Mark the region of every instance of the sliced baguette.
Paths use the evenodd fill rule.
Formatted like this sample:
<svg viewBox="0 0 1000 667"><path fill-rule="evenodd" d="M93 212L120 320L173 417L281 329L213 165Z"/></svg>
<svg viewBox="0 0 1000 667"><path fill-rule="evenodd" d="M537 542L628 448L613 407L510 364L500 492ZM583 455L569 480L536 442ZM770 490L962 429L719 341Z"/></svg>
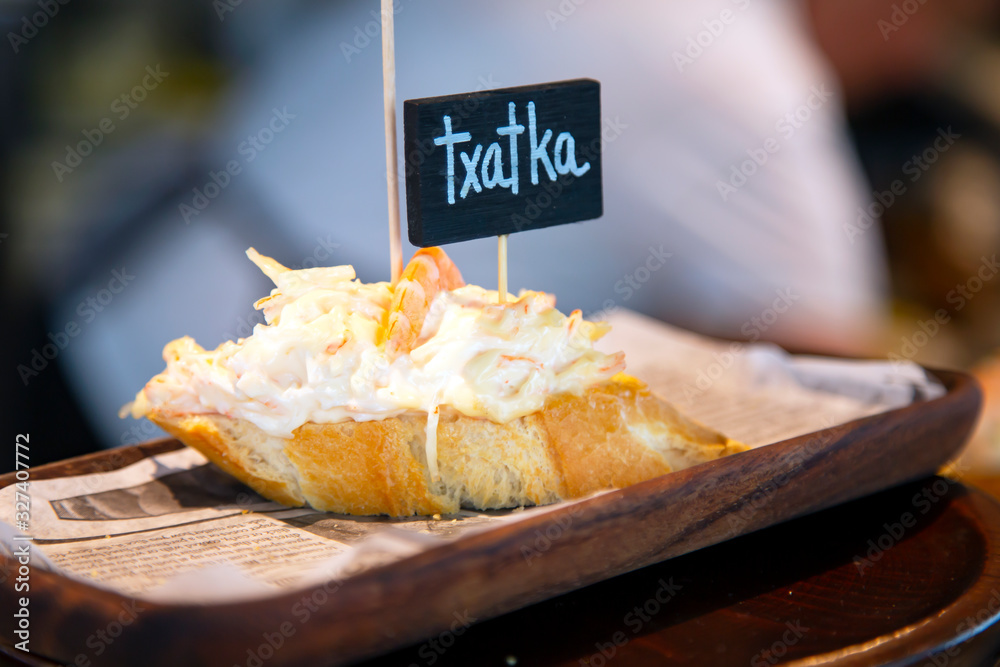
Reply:
<svg viewBox="0 0 1000 667"><path fill-rule="evenodd" d="M268 435L250 422L214 414L177 414L158 408L147 415L154 422L263 495L284 504L348 514L404 516L455 512L460 508L485 509L547 504L609 488L622 487L744 450L748 447L690 420L650 392L643 383L622 374L585 392L582 396L562 395L552 397L541 411L502 424L449 411L442 412L437 434L437 452L440 480L432 482L425 457L426 413L412 414L376 421L302 425L290 440Z"/></svg>

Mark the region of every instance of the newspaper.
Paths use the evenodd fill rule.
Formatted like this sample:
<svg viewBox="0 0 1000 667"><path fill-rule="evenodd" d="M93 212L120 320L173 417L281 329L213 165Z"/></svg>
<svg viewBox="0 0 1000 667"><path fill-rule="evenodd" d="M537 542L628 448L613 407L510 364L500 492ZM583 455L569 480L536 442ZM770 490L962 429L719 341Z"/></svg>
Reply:
<svg viewBox="0 0 1000 667"><path fill-rule="evenodd" d="M765 445L906 405L943 396L946 390L915 364L904 361L849 361L789 354L773 344L718 341L687 332L628 310L618 310L608 319L613 328L596 346L604 351L625 350L628 373L645 381L653 390L689 416L753 447Z"/></svg>
<svg viewBox="0 0 1000 667"><path fill-rule="evenodd" d="M272 595L323 581L340 580L367 569L390 563L468 535L566 505L412 518L354 517L287 507L265 499L214 466L195 450L183 449L144 460L116 471L30 482L31 536L36 565L51 568L94 585L150 600L212 603ZM599 343L602 350L625 350L628 370L688 415L755 448L944 394L944 389L915 365L905 362L863 362L792 356L772 345L720 342L685 332L622 309L609 318L614 330ZM14 528L15 486L0 489L0 548L12 554L25 537Z"/></svg>

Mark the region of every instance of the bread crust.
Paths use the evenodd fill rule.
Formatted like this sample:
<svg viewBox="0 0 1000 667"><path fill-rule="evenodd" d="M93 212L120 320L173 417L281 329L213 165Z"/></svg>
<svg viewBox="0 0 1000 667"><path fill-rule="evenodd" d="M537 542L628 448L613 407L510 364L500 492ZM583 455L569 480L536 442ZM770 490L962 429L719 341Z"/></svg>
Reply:
<svg viewBox="0 0 1000 667"><path fill-rule="evenodd" d="M216 414L181 414L155 408L147 417L267 498L292 506L310 505L316 509L347 514L405 516L455 512L460 508L485 509L547 504L609 488L619 488L747 449L744 445L684 417L637 380L621 374L576 396L567 394L551 397L543 410L502 424L445 410L441 415L437 435L439 481L431 480L425 456L426 414L417 412L379 421L304 424L288 440L267 434L249 422Z"/></svg>

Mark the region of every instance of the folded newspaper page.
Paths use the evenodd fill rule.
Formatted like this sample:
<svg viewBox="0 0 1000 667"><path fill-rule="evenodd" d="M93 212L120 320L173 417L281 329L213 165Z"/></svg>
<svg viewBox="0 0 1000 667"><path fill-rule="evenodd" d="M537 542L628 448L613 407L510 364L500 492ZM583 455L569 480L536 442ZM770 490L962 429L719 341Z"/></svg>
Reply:
<svg viewBox="0 0 1000 667"><path fill-rule="evenodd" d="M617 310L607 319L613 328L596 346L603 351L625 350L627 373L643 380L657 393L691 417L755 448L917 402L943 396L946 390L914 363L903 361L851 361L789 354L773 344L718 341L685 331L627 310Z"/></svg>
<svg viewBox="0 0 1000 667"><path fill-rule="evenodd" d="M265 499L209 463L200 453L187 448L150 458L115 471L30 482L32 552L44 556L43 565L95 585L149 600L211 603L271 595L331 579L341 579L470 534L566 505L402 519L337 515L304 508L292 509ZM910 362L864 362L793 356L772 345L722 342L682 331L623 309L608 318L614 328L599 345L606 351L625 350L629 373L646 381L654 390L690 416L755 448L944 394L943 388ZM12 554L27 537L14 528L15 485L0 490L0 547Z"/></svg>

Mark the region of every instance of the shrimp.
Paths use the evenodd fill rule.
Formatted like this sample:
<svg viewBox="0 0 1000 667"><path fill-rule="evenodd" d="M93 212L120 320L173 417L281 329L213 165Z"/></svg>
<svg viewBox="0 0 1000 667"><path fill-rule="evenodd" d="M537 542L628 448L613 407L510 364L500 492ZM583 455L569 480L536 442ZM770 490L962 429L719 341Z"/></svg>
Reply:
<svg viewBox="0 0 1000 667"><path fill-rule="evenodd" d="M386 350L393 355L410 351L420 334L424 321L434 297L442 290L452 290L465 285L464 281L458 269L444 251L437 246L418 250L407 265L394 289L386 330Z"/></svg>

